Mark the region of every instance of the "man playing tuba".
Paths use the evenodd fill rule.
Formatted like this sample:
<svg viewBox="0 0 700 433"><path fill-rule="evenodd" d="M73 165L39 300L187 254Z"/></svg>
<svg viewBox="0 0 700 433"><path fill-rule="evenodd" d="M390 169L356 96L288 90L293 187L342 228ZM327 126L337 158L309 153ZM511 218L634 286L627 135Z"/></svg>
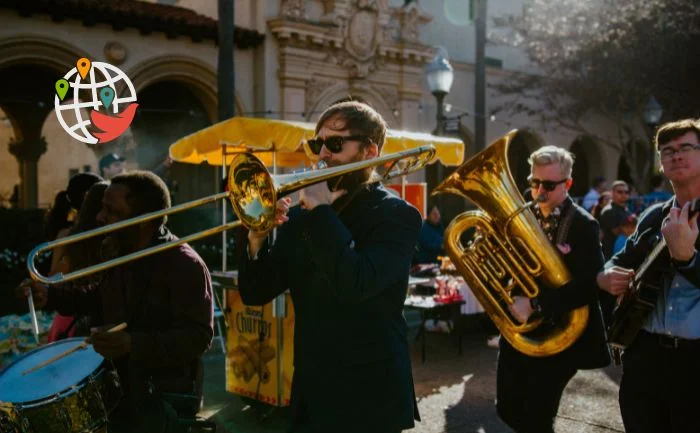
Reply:
<svg viewBox="0 0 700 433"><path fill-rule="evenodd" d="M592 369L607 366L610 361L597 294L596 275L603 266L603 257L599 240L599 227L597 221L572 201L568 193L573 182L572 177L573 155L564 149L553 146L544 146L531 154L528 160L531 167L529 182L535 204L534 211L537 221L550 241L558 250L572 277L564 286L554 289L542 288L537 297L514 296L509 309L514 318L523 324L538 315L547 321L555 321L576 309L588 305L590 313L586 327L580 338L565 350L550 356L531 356L518 351L505 338L501 338L497 372L497 410L501 419L518 433L532 432L541 433L553 432L553 424L564 388L578 369Z"/></svg>

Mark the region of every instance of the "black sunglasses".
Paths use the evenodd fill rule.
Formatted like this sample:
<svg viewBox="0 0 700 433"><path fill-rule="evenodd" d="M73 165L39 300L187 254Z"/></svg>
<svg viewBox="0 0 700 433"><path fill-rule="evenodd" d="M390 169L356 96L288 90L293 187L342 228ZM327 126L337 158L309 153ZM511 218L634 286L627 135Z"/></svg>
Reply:
<svg viewBox="0 0 700 433"><path fill-rule="evenodd" d="M555 190L558 185L567 182L568 178L563 179L558 181L544 180L533 178L529 175L528 180L530 185L533 190L537 190L541 184L545 190L550 192Z"/></svg>
<svg viewBox="0 0 700 433"><path fill-rule="evenodd" d="M309 139L307 142L312 153L316 155L320 154L321 149L325 145L328 150L333 153L338 153L342 151L342 147L345 141L361 141L365 142L369 141L369 137L358 135L353 135L349 136L331 136L324 139L323 138Z"/></svg>

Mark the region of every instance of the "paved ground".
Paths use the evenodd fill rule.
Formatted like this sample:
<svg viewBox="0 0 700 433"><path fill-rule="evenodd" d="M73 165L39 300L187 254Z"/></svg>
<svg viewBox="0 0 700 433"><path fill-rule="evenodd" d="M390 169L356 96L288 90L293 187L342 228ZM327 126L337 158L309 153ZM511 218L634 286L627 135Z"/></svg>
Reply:
<svg viewBox="0 0 700 433"><path fill-rule="evenodd" d="M428 334L426 363L421 364L420 344L415 344L413 350L414 376L421 414L423 419L411 433L463 432L470 433L491 433L512 432L497 417L493 403L495 395L495 378L497 350L486 346L487 334L478 328L467 334L463 343L463 354L459 355L454 340L444 334ZM556 432L569 433L603 433L624 431L620 417L617 396L620 370L614 366L605 370L583 371L577 374L566 389L556 422ZM286 411L265 406L249 405L238 396L224 392L224 358L220 351L211 351L206 358L205 408L203 414L218 423L218 433L263 433L280 433L284 431Z"/></svg>

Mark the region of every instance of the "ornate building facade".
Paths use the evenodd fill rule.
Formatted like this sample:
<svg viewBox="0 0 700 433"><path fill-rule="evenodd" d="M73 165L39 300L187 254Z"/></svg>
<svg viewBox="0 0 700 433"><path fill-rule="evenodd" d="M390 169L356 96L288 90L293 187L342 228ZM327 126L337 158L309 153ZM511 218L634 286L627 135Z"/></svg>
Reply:
<svg viewBox="0 0 700 433"><path fill-rule="evenodd" d="M103 3L77 0L59 8L48 0L25 2L20 0L0 5L0 77L5 84L0 92L0 196L7 200L17 185L19 207L48 206L74 171L97 170L97 158L110 151L125 155L129 168L154 168L166 157L168 145L180 137L216 122L217 107L217 2L192 0L115 0ZM455 13L449 9L460 3L449 0L235 0L235 109L237 115L312 121L332 102L351 97L373 105L393 128L432 132L436 123L436 104L425 83L424 66L432 59L436 46L447 46L455 72L454 86L445 101L463 114L453 131L465 141L469 155L474 116L485 116L495 105L505 103L498 95L488 94L487 113L468 113L473 104L473 26L455 21ZM82 57L112 63L124 71L134 84L140 105L129 133L114 142L91 147L70 138L60 127L53 111L53 84ZM595 174L615 178L620 153L567 131L548 128L534 115L507 119L491 118L487 126L487 143L515 127L524 130L512 152L519 167L527 153L545 142L570 148L578 155L577 178L585 185ZM171 176L179 185L176 202L210 194L218 187L218 174L215 168L173 165ZM519 67L518 54L487 46L487 55L502 61L487 68L487 81L502 80ZM601 130L615 130L603 120L595 119ZM522 0L507 0L513 10L521 6ZM410 180L421 181L426 177L419 173ZM503 13L500 3L493 13Z"/></svg>

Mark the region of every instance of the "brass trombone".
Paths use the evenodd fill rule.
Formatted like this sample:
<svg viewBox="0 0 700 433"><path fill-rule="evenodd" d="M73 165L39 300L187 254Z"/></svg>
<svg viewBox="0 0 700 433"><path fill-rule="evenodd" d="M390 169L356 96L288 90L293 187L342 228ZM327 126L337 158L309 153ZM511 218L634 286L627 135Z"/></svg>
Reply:
<svg viewBox="0 0 700 433"><path fill-rule="evenodd" d="M216 194L158 211L149 213L113 224L38 245L28 254L27 265L32 279L47 284L61 283L89 276L95 273L193 241L219 233L242 225L252 230L265 231L274 226L277 199L309 186L360 170L387 165L386 171L378 181L383 181L419 170L432 161L435 154L435 146L425 145L417 148L340 166L305 172L272 176L259 159L251 153L241 153L234 158L230 166L228 181L229 191ZM66 274L58 273L48 277L40 274L34 263L37 256L46 251L145 222L221 200L228 197L239 220L230 222L195 233L170 242L154 246L78 270Z"/></svg>

